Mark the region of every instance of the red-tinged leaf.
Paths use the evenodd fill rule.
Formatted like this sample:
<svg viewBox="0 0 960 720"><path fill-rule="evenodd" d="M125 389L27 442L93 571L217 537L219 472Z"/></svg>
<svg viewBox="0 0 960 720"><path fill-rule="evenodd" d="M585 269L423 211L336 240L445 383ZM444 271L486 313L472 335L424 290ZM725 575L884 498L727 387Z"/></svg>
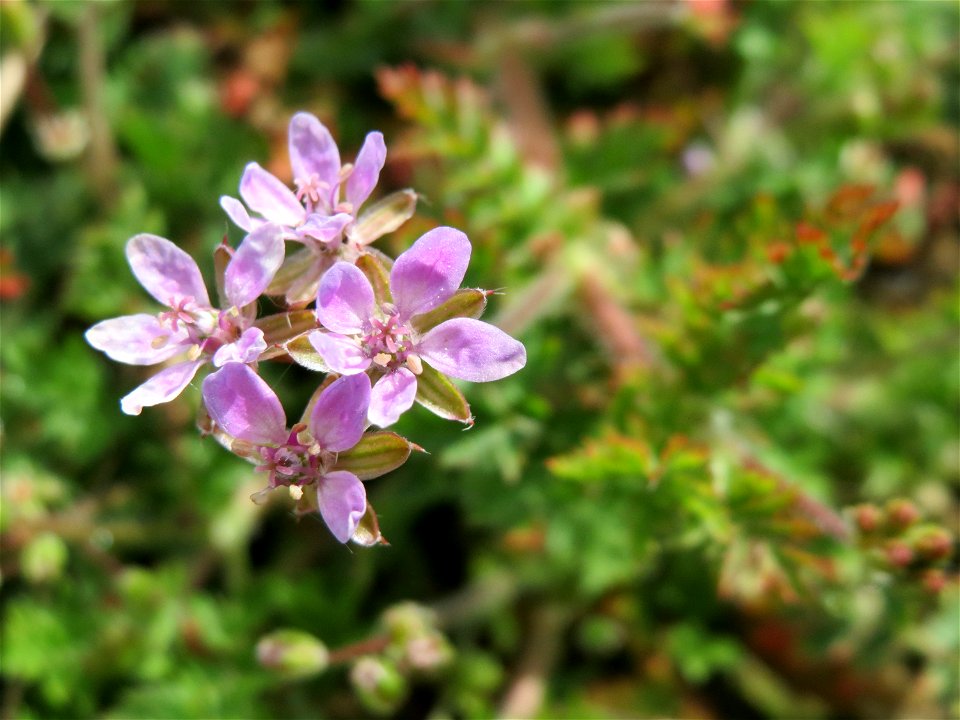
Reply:
<svg viewBox="0 0 960 720"><path fill-rule="evenodd" d="M306 368L316 372L331 373L330 369L308 339L308 334L303 334L287 342L284 347L291 358L298 364Z"/></svg>
<svg viewBox="0 0 960 720"><path fill-rule="evenodd" d="M487 292L479 289L461 289L446 301L436 308L411 319L411 324L416 331L424 333L435 327L446 320L463 317L470 318L479 318L485 309L487 302Z"/></svg>
<svg viewBox="0 0 960 720"><path fill-rule="evenodd" d="M364 274L371 284L377 303L381 304L392 302L392 297L389 285L389 270L384 263L377 255L368 252L357 259L356 265Z"/></svg>
<svg viewBox="0 0 960 720"><path fill-rule="evenodd" d="M339 454L334 470L350 471L363 481L378 477L399 467L406 461L415 446L404 438L390 431L377 431L365 434L354 448Z"/></svg>
<svg viewBox="0 0 960 720"><path fill-rule="evenodd" d="M446 419L457 420L469 425L474 424L469 405L461 392L449 379L429 366L424 364L423 371L418 377L416 401L435 414Z"/></svg>

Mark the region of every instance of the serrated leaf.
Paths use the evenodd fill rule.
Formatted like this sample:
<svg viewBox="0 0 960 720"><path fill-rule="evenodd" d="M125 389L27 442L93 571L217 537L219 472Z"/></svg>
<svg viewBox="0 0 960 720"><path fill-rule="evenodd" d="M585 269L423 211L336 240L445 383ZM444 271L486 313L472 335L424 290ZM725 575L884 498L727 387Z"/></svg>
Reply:
<svg viewBox="0 0 960 720"><path fill-rule="evenodd" d="M347 232L350 239L361 245L369 244L384 235L397 229L414 214L417 201L417 193L410 188L393 193L370 205L360 216L355 223Z"/></svg>
<svg viewBox="0 0 960 720"><path fill-rule="evenodd" d="M428 312L411 318L411 324L416 331L424 333L445 321L454 318L479 318L487 306L487 293L482 289L459 289L453 296L436 308Z"/></svg>
<svg viewBox="0 0 960 720"><path fill-rule="evenodd" d="M308 333L303 334L287 342L284 347L289 355L296 363L313 371L318 372L329 373L333 371L327 366L322 357L316 350L310 342L308 338Z"/></svg>
<svg viewBox="0 0 960 720"><path fill-rule="evenodd" d="M335 469L350 471L362 480L375 478L401 466L408 458L414 446L408 440L390 431L375 431L364 435L356 446L350 450L339 454Z"/></svg>
<svg viewBox="0 0 960 720"><path fill-rule="evenodd" d="M418 376L416 401L435 414L446 419L456 420L472 425L473 421L469 405L460 390L446 377L429 366L424 364L422 373Z"/></svg>

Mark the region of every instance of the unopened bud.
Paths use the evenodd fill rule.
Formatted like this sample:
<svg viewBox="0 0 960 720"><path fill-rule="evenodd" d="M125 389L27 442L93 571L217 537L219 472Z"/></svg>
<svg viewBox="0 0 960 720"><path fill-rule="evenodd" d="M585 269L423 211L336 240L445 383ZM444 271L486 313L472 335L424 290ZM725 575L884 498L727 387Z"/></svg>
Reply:
<svg viewBox="0 0 960 720"><path fill-rule="evenodd" d="M357 660L350 671L350 678L358 698L369 711L379 714L388 714L394 712L406 696L408 689L407 681L394 664L385 658L372 656L364 656Z"/></svg>
<svg viewBox="0 0 960 720"><path fill-rule="evenodd" d="M920 556L927 560L933 561L940 560L949 556L952 548L952 539L950 534L945 529L937 527L930 527L925 529L913 542L913 547Z"/></svg>
<svg viewBox="0 0 960 720"><path fill-rule="evenodd" d="M854 510L854 517L857 525L861 532L866 533L871 533L875 531L880 524L882 517L880 510L875 505L869 504L863 504L858 506Z"/></svg>
<svg viewBox="0 0 960 720"><path fill-rule="evenodd" d="M454 652L452 646L440 632L435 631L411 639L405 645L404 661L412 670L422 673L431 673L448 666L453 659Z"/></svg>
<svg viewBox="0 0 960 720"><path fill-rule="evenodd" d="M436 618L434 612L423 606L412 602L404 602L391 607L384 612L383 621L392 639L398 643L406 643L412 639L427 635L435 631Z"/></svg>
<svg viewBox="0 0 960 720"><path fill-rule="evenodd" d="M946 584L947 580L946 574L940 568L932 568L925 571L922 576L922 584L925 590L933 594L937 594L942 591Z"/></svg>
<svg viewBox="0 0 960 720"><path fill-rule="evenodd" d="M395 192L368 206L353 225L347 231L351 240L362 245L368 244L380 237L398 228L408 219L413 216L417 201L417 194L413 191L408 189Z"/></svg>
<svg viewBox="0 0 960 720"><path fill-rule="evenodd" d="M913 561L914 555L910 547L905 542L898 540L894 540L887 544L885 550L886 558L891 565L902 568L906 567Z"/></svg>
<svg viewBox="0 0 960 720"><path fill-rule="evenodd" d="M894 499L887 503L886 509L888 521L893 527L901 529L906 529L915 523L919 518L919 512L914 504L910 501L906 499Z"/></svg>
<svg viewBox="0 0 960 720"><path fill-rule="evenodd" d="M325 645L311 634L296 630L278 630L261 638L256 647L257 660L263 667L277 671L288 677L306 677L320 673L328 667L329 654Z"/></svg>

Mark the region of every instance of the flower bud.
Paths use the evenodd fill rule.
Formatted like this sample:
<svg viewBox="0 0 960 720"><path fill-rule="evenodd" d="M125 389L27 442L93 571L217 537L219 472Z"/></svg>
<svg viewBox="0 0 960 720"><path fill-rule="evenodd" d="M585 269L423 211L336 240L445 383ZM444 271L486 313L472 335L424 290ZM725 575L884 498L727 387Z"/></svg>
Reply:
<svg viewBox="0 0 960 720"><path fill-rule="evenodd" d="M923 558L930 561L941 560L949 556L952 548L952 539L950 533L941 527L929 527L923 529L922 533L917 536L913 542L913 548Z"/></svg>
<svg viewBox="0 0 960 720"><path fill-rule="evenodd" d="M377 714L388 714L394 712L406 696L408 689L407 681L392 662L382 657L364 656L357 660L350 671L350 678L358 698L367 710Z"/></svg>
<svg viewBox="0 0 960 720"><path fill-rule="evenodd" d="M257 642L256 653L259 664L268 669L277 671L288 677L295 678L307 677L320 673L328 666L329 654L325 645L311 634L296 630L278 630L263 637Z"/></svg>
<svg viewBox="0 0 960 720"><path fill-rule="evenodd" d="M874 532L880 524L882 517L880 510L875 505L869 504L862 504L854 507L854 518L858 528L861 532L866 534Z"/></svg>
<svg viewBox="0 0 960 720"><path fill-rule="evenodd" d="M405 644L403 662L412 670L419 673L432 673L449 665L453 661L454 652L452 647L444 635L436 630L411 639Z"/></svg>
<svg viewBox="0 0 960 720"><path fill-rule="evenodd" d="M942 591L946 584L947 580L946 574L940 568L932 568L925 571L922 576L922 585L925 590L932 594L937 594Z"/></svg>
<svg viewBox="0 0 960 720"><path fill-rule="evenodd" d="M900 529L906 529L915 523L919 518L919 512L914 504L910 501L906 499L894 499L887 503L886 510L888 522L892 527Z"/></svg>
<svg viewBox="0 0 960 720"><path fill-rule="evenodd" d="M403 643L415 638L435 632L436 615L426 607L412 602L405 602L390 607L384 612L383 621L393 641Z"/></svg>
<svg viewBox="0 0 960 720"><path fill-rule="evenodd" d="M914 560L914 553L908 544L900 540L894 540L886 544L885 553L888 562L895 567L905 568Z"/></svg>

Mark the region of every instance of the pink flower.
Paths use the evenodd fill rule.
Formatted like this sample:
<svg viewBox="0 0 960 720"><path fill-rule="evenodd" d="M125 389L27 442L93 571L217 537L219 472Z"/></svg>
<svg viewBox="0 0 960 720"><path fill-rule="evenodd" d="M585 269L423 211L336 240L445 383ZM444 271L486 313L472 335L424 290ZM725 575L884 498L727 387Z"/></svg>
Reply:
<svg viewBox="0 0 960 720"><path fill-rule="evenodd" d="M370 396L370 381L365 375L344 376L335 381L320 394L306 424L301 423L288 430L283 409L274 392L252 369L242 363L229 363L203 380L202 391L204 402L212 420L229 435L252 444L259 457L258 469L269 473L269 487L315 485L320 514L334 536L343 544L352 537L366 510L366 498L364 486L357 476L348 471L332 469L339 453L354 447L362 437Z"/></svg>
<svg viewBox="0 0 960 720"><path fill-rule="evenodd" d="M143 407L156 405L176 398L193 378L200 367L211 360L217 367L231 361L254 362L266 348L262 331L252 326L256 310L250 307L270 282L283 260L282 230L274 224L265 224L257 228L246 237L232 257L225 271L224 287L228 309L220 310L212 307L199 268L190 256L167 239L149 234L140 234L127 241L126 254L134 274L151 296L170 309L156 315L139 314L104 320L87 330L85 337L92 346L119 362L136 365L154 365L184 354L182 361L160 371L121 400L121 408L126 414L139 415Z"/></svg>
<svg viewBox="0 0 960 720"><path fill-rule="evenodd" d="M290 190L283 182L254 162L247 164L238 189L243 202L228 196L220 197L221 206L236 225L249 232L266 223L275 223L283 228L285 239L303 243L311 253L298 264L298 277L286 291L288 303L312 299L319 277L340 257L351 260L360 252L360 248L394 227L386 224L375 233L354 237L353 230L360 206L367 200L377 183L386 158L386 148L381 132L372 132L367 135L354 164L341 165L338 148L327 128L312 114L301 112L292 117L289 126L289 153L297 191ZM248 208L260 216L250 216ZM402 222L409 214L397 219ZM344 232L349 242L343 242Z"/></svg>
<svg viewBox="0 0 960 720"><path fill-rule="evenodd" d="M437 308L458 290L469 263L472 248L465 234L452 228L440 227L426 233L409 249L398 257L391 270L389 284L393 302L378 304L369 280L356 266L345 262L336 263L321 279L317 299L317 317L328 332L316 331L309 335L311 343L332 370L343 375L362 373L372 368L381 375L373 387L368 417L372 423L382 427L390 426L414 403L417 391L417 377L422 371L421 360L450 377L477 382L493 381L514 373L526 364L525 346L493 325L471 318L452 318L420 335L410 321L416 316Z"/></svg>

